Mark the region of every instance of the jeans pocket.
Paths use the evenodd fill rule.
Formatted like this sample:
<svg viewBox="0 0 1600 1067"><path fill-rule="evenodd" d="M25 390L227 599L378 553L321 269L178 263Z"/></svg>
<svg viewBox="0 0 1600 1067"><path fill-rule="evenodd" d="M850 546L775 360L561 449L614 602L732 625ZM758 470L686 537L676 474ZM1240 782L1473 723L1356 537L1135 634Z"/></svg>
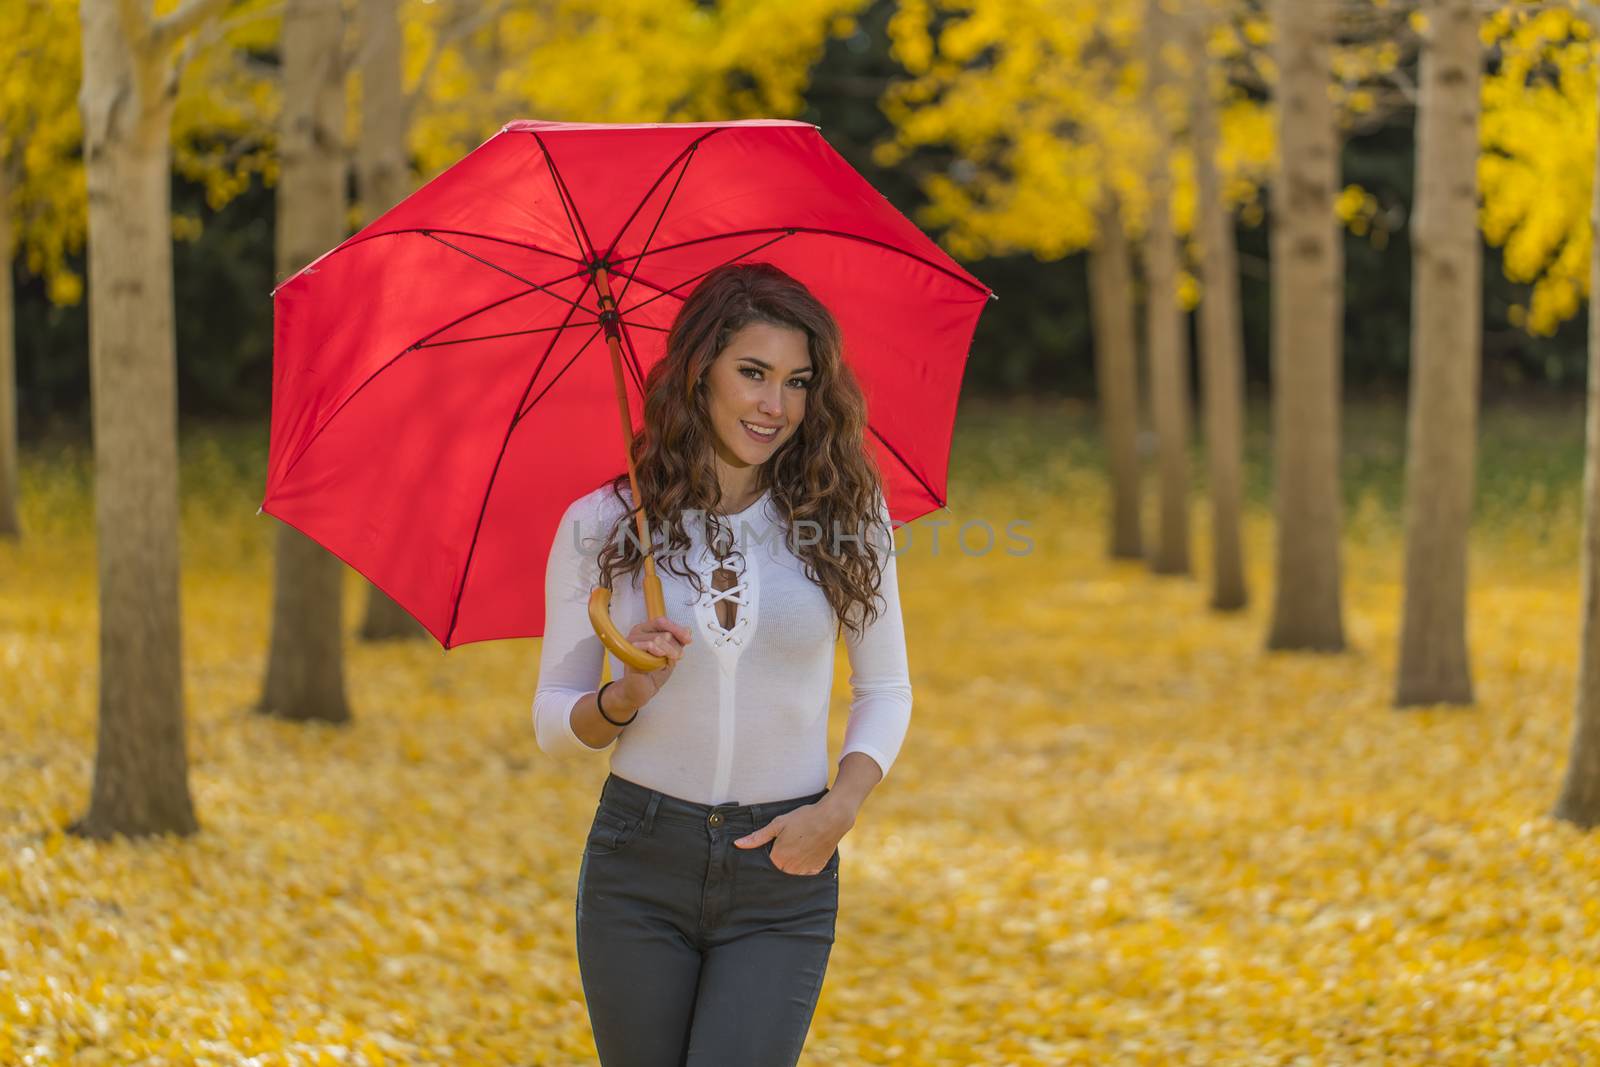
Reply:
<svg viewBox="0 0 1600 1067"><path fill-rule="evenodd" d="M823 869L815 874L807 875L794 874L778 868L772 858L772 843L769 842L759 850L763 857L767 866L777 873L789 878L800 880L808 879L836 879L840 857L840 853L837 847L826 863Z"/></svg>
<svg viewBox="0 0 1600 1067"><path fill-rule="evenodd" d="M595 856L609 855L622 851L638 834L643 824L643 818L627 815L622 815L603 807L597 810L586 841L585 850L588 855Z"/></svg>

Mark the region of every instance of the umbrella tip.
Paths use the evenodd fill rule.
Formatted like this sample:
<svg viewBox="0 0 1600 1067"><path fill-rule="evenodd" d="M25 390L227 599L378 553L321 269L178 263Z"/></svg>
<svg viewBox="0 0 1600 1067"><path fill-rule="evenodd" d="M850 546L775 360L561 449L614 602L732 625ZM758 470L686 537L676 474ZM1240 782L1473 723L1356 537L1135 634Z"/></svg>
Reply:
<svg viewBox="0 0 1600 1067"><path fill-rule="evenodd" d="M257 516L262 515L263 507L259 505L254 514Z"/></svg>
<svg viewBox="0 0 1600 1067"><path fill-rule="evenodd" d="M999 298L997 293L990 291L989 296L990 300L998 300Z"/></svg>

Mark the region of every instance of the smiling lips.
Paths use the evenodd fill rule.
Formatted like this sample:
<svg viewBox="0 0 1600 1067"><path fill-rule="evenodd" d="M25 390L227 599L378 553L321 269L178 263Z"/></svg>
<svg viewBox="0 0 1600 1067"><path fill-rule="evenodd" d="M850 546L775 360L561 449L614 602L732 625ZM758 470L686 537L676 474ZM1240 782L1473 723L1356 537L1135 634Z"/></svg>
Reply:
<svg viewBox="0 0 1600 1067"><path fill-rule="evenodd" d="M756 424L740 420L749 435L755 439L764 443L770 442L775 439L779 428L775 427L758 429Z"/></svg>

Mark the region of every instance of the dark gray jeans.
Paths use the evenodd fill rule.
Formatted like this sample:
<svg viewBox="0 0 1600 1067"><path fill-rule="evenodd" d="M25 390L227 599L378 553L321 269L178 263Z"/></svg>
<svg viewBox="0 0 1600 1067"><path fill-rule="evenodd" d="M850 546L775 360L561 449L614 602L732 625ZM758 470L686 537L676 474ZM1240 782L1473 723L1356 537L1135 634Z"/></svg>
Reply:
<svg viewBox="0 0 1600 1067"><path fill-rule="evenodd" d="M769 803L707 805L673 797L612 774L605 781L580 868L576 906L577 956L601 1067L795 1067L815 1010L835 934L840 854L837 848L821 872L811 876L785 874L770 861L771 842L746 850L731 843L789 811L821 799L827 792Z"/></svg>

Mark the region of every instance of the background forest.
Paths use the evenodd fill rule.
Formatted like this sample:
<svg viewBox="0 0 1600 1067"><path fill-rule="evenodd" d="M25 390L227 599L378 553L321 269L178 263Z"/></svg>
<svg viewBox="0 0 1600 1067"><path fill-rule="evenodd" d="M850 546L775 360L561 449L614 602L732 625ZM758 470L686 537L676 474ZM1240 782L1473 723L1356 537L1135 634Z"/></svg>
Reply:
<svg viewBox="0 0 1600 1067"><path fill-rule="evenodd" d="M887 1066L1600 1063L1600 320L1588 312L1600 275L1600 3L1546 0L0 0L0 447L0 1065L593 1064L597 1057L573 949L574 889L607 759L552 760L530 723L541 638L458 643L278 516L268 498L274 289L520 117L603 124L801 118L1000 299L986 302L966 365L942 505L903 526L899 570L915 713L902 752L840 845L838 938L802 1063ZM1028 551L971 551L966 528L1022 523ZM854 679L837 649L828 740L839 752ZM466 568L433 558L459 608Z"/></svg>
<svg viewBox="0 0 1600 1067"><path fill-rule="evenodd" d="M173 174L177 298L192 311L176 322L181 402L185 415L264 416L270 382L273 194L261 171L235 165L244 173L222 193L193 169ZM1408 108L1392 106L1353 126L1343 144L1341 166L1360 216L1346 236L1344 382L1356 393L1392 393L1403 389L1407 371L1411 255L1407 222L1413 205L1413 116ZM1085 254L1083 249L996 252L962 259L1003 298L982 320L966 382L973 395L1046 394L1089 398L1094 387ZM913 218L925 217L927 176L949 173L960 155L946 144L917 145L890 165L873 148L894 138L895 123L878 103L891 83L908 78L887 29L896 0L875 0L860 7L849 32L827 37L805 77L796 117L819 124L830 143L899 208ZM80 286L30 272L23 248L15 256L19 418L26 436L59 419L81 422L88 416L87 322ZM1508 278L1500 247L1485 241L1483 374L1486 397L1523 395L1530 389L1580 391L1584 377L1584 307L1535 334L1523 328L1531 289L1526 271ZM1249 385L1259 391L1268 382L1268 264L1266 213L1271 191L1263 191L1261 209L1237 221L1246 363ZM549 117L509 95L497 109L491 97L474 103L484 125L440 133L462 152L514 117ZM210 133L196 129L195 159L200 170L249 151L223 129ZM493 19L462 40L462 63L494 47ZM59 253L60 269L81 277L84 253L69 240ZM1417 52L1411 48L1396 56L1395 76L1415 83ZM278 61L265 41L251 60L263 80ZM450 161L440 143L418 161L424 174ZM446 99L480 90L471 84L438 91ZM10 0L21 11L42 0Z"/></svg>

